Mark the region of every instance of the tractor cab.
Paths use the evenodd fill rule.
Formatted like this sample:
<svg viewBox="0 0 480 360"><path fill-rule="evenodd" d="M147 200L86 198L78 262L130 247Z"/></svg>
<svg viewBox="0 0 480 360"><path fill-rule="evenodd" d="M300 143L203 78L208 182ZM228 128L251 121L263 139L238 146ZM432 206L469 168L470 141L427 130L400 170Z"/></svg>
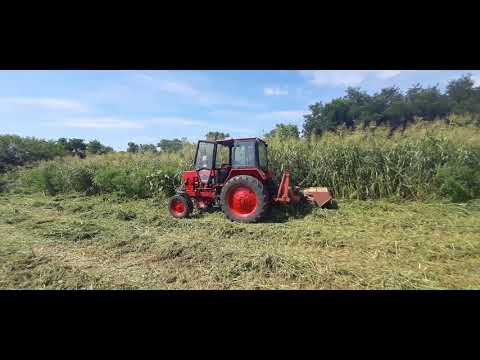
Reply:
<svg viewBox="0 0 480 360"><path fill-rule="evenodd" d="M222 184L226 181L229 176L232 169L258 169L265 174L268 170L267 144L262 140L258 138L245 138L243 139L229 139L214 141L199 141L194 162L194 167L202 184L206 186L212 186Z"/></svg>

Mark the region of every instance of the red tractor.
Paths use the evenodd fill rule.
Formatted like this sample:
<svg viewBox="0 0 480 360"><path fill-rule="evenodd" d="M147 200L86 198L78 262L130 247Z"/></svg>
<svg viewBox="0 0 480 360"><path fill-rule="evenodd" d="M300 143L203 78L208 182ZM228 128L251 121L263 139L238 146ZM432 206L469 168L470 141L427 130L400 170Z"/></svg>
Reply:
<svg viewBox="0 0 480 360"><path fill-rule="evenodd" d="M274 203L294 203L306 198L319 206L325 206L334 203L333 197L327 188L309 188L302 191L297 187L290 186L290 173L286 170L278 187L274 183L274 173L268 169L268 159L267 144L259 138L244 138L240 139L229 139L214 141L199 141L194 162L194 170L186 171L182 173L182 184L177 190L177 194L169 200L169 210L171 215L177 218L183 218L189 216L195 206L202 210L216 206L220 206L227 217L233 221L245 223L255 222L263 218L270 206Z"/></svg>

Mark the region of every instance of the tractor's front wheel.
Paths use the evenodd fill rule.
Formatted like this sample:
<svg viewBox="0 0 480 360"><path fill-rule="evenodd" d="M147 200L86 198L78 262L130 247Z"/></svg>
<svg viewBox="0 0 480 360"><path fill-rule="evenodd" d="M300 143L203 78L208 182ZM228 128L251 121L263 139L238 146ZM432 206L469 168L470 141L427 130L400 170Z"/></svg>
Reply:
<svg viewBox="0 0 480 360"><path fill-rule="evenodd" d="M169 211L172 216L176 218L183 218L188 217L191 213L193 209L193 204L190 198L186 196L178 195L178 194L169 199Z"/></svg>
<svg viewBox="0 0 480 360"><path fill-rule="evenodd" d="M267 210L269 197L267 192L262 183L253 177L245 175L240 175L229 180L222 189L220 196L220 200L222 209L225 214L230 220L245 223L250 223L258 221L264 216Z"/></svg>

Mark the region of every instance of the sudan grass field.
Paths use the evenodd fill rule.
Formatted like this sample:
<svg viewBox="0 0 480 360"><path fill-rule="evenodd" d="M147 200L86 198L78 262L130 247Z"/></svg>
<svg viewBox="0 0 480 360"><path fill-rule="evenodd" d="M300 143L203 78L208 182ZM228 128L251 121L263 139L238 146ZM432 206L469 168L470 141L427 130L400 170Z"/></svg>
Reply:
<svg viewBox="0 0 480 360"><path fill-rule="evenodd" d="M66 157L37 163L3 174L0 179L0 288L5 289L480 289L480 131L477 127L459 126L452 117L448 123L416 124L403 133L388 135L385 129L328 134L320 139L269 140L270 167L279 175L286 168L292 170L294 182L302 187L327 186L334 190L339 200L339 209L333 210L303 207L276 207L265 222L254 224L236 224L227 220L221 212L195 213L190 219L176 220L167 213L166 200L178 183L180 173L191 165L193 146L172 154L134 154L118 153L88 157L84 159Z"/></svg>
<svg viewBox="0 0 480 360"><path fill-rule="evenodd" d="M443 121L427 125L420 123L411 127L405 132L387 136L388 129L377 129L365 131L341 131L334 135L328 134L320 139L269 139L269 166L279 177L285 168L291 170L294 183L302 187L327 186L340 198L365 200L390 198L414 200L425 200L439 198L457 201L466 201L480 197L480 127L447 125ZM93 156L83 159L67 157L41 162L35 167L12 172L0 178L0 191L29 192L41 192L51 195L63 193L80 192L87 195L114 194L126 198L149 198L163 195L170 196L179 182L182 171L191 168L195 147L190 145L178 153L144 154L117 153Z"/></svg>

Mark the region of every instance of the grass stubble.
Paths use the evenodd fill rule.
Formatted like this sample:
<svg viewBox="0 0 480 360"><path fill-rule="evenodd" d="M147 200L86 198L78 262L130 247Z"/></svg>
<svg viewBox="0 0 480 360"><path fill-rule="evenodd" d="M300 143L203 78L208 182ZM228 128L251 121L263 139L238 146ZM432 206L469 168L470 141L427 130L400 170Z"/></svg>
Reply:
<svg viewBox="0 0 480 360"><path fill-rule="evenodd" d="M436 201L422 203L378 200L366 201L355 200L341 201L339 210L275 208L267 222L256 224L235 224L226 219L221 212L205 213L195 212L190 219L177 220L169 216L163 199L119 200L106 196L59 195L55 196L11 194L0 196L0 288L5 289L480 289L480 203L476 201L460 204Z"/></svg>

